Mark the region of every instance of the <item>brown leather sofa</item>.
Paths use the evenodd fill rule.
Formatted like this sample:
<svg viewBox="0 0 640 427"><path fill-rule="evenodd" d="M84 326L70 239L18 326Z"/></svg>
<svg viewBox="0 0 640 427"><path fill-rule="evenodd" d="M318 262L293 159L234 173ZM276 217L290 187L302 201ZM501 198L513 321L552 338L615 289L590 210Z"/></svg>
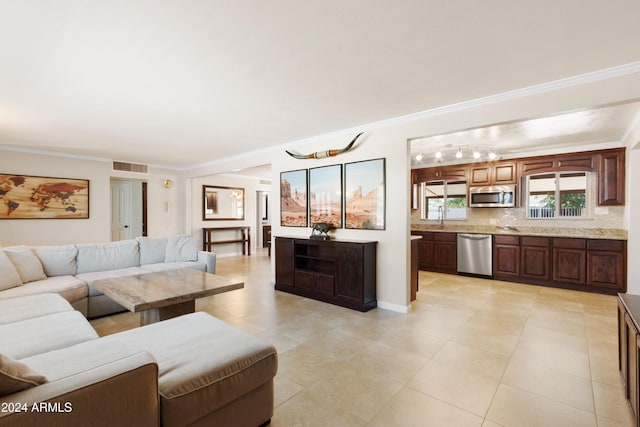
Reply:
<svg viewBox="0 0 640 427"><path fill-rule="evenodd" d="M277 370L277 352L273 346L206 313L198 312L100 338L87 320L62 297L54 293L0 300L0 426L112 426L116 425L155 426L209 426L213 425L256 426L268 423L273 413L273 379Z"/></svg>

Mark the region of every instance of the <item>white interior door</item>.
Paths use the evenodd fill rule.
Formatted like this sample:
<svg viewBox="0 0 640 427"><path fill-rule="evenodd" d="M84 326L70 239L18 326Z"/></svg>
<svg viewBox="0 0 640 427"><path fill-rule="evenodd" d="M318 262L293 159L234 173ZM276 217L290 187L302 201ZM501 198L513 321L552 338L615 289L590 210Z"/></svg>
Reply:
<svg viewBox="0 0 640 427"><path fill-rule="evenodd" d="M132 207L132 187L131 182L123 181L111 181L111 240L116 241L130 239L132 238L132 221L131 217Z"/></svg>

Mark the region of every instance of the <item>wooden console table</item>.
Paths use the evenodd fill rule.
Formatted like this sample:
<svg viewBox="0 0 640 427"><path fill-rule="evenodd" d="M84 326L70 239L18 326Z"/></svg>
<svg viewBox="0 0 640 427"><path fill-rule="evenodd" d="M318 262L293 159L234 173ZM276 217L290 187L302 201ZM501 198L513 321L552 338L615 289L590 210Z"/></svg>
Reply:
<svg viewBox="0 0 640 427"><path fill-rule="evenodd" d="M236 227L221 227L203 228L203 250L206 251L211 252L211 247L215 245L238 243L242 243L242 254L251 256L251 251L250 226L238 226ZM241 237L237 239L220 240L212 241L210 233L218 231L240 231Z"/></svg>

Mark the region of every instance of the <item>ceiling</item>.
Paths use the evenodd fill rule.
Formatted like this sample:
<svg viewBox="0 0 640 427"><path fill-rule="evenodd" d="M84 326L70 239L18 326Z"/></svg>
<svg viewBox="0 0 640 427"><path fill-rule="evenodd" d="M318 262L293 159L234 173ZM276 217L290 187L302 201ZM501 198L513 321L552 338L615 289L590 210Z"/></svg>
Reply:
<svg viewBox="0 0 640 427"><path fill-rule="evenodd" d="M566 151L570 149L578 150L590 147L604 148L624 146L624 139L640 121L640 101L636 101L558 114L550 116L489 125L478 128L462 130L442 135L412 138L410 142L412 167L421 167L439 164L493 160L489 157L492 152L496 159L520 157L538 152ZM474 160L473 153L478 152L480 157ZM456 159L456 154L463 156Z"/></svg>
<svg viewBox="0 0 640 427"><path fill-rule="evenodd" d="M580 0L515 2L508 0L467 1L403 0L392 4L385 0L268 1L176 0L99 1L95 0L0 0L0 146L186 168L234 155L379 121L638 61L640 57L639 1L619 0L613 8L610 2Z"/></svg>

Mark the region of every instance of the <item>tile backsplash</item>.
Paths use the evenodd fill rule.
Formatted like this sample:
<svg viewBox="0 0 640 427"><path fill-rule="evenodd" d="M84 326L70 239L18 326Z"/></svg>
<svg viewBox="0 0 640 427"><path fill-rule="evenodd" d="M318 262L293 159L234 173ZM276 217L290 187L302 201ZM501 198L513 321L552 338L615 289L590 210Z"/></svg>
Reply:
<svg viewBox="0 0 640 427"><path fill-rule="evenodd" d="M532 230L537 228L544 229L599 229L620 230L624 229L624 206L597 207L595 202L597 198L597 185L594 173L590 178L588 189L592 202L588 209L588 218L584 219L569 218L565 219L526 219L526 208L467 208L467 220L444 220L447 225L456 226L481 226L518 227ZM437 221L420 219L420 210L411 210L411 223L413 229L422 229L430 225L437 225Z"/></svg>

